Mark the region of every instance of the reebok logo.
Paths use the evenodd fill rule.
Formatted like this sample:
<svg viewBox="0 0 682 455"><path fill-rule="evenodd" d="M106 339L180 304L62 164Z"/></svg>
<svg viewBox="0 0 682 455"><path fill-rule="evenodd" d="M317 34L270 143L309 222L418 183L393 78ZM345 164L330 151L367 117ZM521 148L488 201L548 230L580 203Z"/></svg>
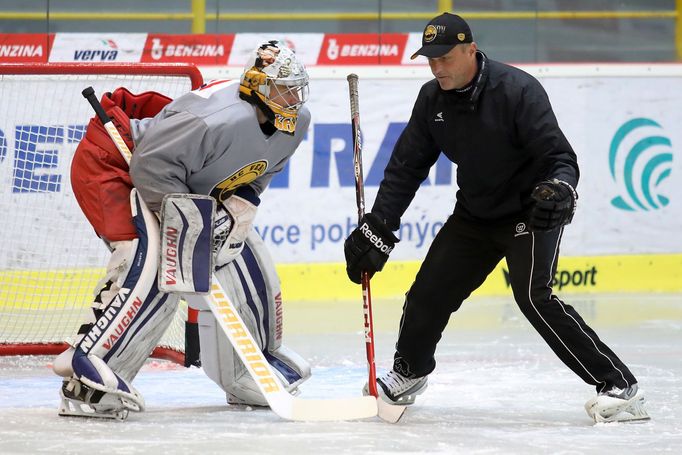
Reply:
<svg viewBox="0 0 682 455"><path fill-rule="evenodd" d="M374 234L367 223L363 223L363 224L360 228L360 232L362 232L365 237L370 240L370 241L375 247L377 249L383 253L389 255L393 248L385 244L380 237Z"/></svg>
<svg viewBox="0 0 682 455"><path fill-rule="evenodd" d="M438 112L440 113L437 113L435 118L434 121L437 122L444 122L443 116L443 112Z"/></svg>

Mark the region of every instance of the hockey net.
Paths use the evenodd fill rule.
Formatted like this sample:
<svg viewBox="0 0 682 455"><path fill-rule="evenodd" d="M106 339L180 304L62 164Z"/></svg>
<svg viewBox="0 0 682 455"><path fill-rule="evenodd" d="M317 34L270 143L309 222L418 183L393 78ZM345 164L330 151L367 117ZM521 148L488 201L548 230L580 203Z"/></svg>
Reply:
<svg viewBox="0 0 682 455"><path fill-rule="evenodd" d="M95 286L103 275L109 254L103 242L97 237L82 213L72 193L69 175L71 160L93 111L80 92L91 85L97 95L124 86L134 93L153 90L174 98L202 85L201 73L192 65L123 64L37 64L33 65L0 65L0 223L0 355L56 354L62 351L89 314ZM184 302L153 356L182 363L184 356L184 323L187 311Z"/></svg>

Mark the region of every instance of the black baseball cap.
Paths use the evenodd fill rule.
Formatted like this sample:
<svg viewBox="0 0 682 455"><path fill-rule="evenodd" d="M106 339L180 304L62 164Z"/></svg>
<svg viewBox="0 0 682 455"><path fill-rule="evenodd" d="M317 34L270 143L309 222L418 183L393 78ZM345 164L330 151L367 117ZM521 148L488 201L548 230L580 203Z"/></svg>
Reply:
<svg viewBox="0 0 682 455"><path fill-rule="evenodd" d="M411 59L415 59L419 55L434 58L440 57L446 54L457 44L470 43L474 40L470 29L467 23L459 15L451 14L446 12L436 17L429 22L425 28L422 37L422 47L411 56Z"/></svg>

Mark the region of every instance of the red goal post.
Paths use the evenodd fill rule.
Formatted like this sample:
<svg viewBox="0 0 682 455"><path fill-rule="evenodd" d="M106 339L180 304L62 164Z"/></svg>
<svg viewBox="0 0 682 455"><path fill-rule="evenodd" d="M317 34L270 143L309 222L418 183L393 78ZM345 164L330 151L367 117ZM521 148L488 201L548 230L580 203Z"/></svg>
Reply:
<svg viewBox="0 0 682 455"><path fill-rule="evenodd" d="M89 312L95 286L103 274L109 251L97 237L80 210L71 191L69 173L72 156L89 120L95 114L80 93L86 86L93 86L98 96L123 85L134 93L153 90L174 98L203 85L202 75L194 65L125 63L114 64L49 63L45 64L0 64L0 217L0 355L54 355L63 351ZM180 310L152 356L183 364L184 360L184 321L186 317L186 305L182 301Z"/></svg>

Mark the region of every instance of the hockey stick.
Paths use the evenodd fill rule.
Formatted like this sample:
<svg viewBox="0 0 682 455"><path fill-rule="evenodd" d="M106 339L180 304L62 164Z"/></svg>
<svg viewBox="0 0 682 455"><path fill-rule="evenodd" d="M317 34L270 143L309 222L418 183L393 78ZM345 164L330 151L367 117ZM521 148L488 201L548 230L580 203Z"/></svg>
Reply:
<svg viewBox="0 0 682 455"><path fill-rule="evenodd" d="M359 397L340 399L301 399L288 393L278 378L234 306L218 281L213 274L210 295L185 296L189 299L199 299L210 308L221 328L251 375L273 412L285 419L303 421L331 421L359 419L377 416L377 400L372 397ZM88 87L81 93L92 106L110 137L125 160L129 163L132 155L125 142L95 95L92 87ZM144 209L148 210L141 199Z"/></svg>
<svg viewBox="0 0 682 455"><path fill-rule="evenodd" d="M379 395L377 387L376 376L374 331L370 284L370 278L368 272L364 271L361 273L366 351L368 367L368 390L371 395L377 398L378 408L378 416L384 420L393 423L397 422L404 412L406 406L391 405L385 402ZM357 207L358 211L358 225L365 213L364 183L362 163L362 135L360 127L359 106L358 75L350 73L347 77L349 87L353 146L353 158Z"/></svg>
<svg viewBox="0 0 682 455"><path fill-rule="evenodd" d="M358 76L350 73L347 77L349 86L352 128L353 148L353 158L358 219L358 224L365 213L364 184L362 162L362 137L359 120L359 107ZM370 283L369 274L365 271L361 271L361 281L363 300L364 324L365 332L366 354L368 366L368 389L371 396L378 397L378 392L376 382L376 373L374 343L373 318L372 312Z"/></svg>

